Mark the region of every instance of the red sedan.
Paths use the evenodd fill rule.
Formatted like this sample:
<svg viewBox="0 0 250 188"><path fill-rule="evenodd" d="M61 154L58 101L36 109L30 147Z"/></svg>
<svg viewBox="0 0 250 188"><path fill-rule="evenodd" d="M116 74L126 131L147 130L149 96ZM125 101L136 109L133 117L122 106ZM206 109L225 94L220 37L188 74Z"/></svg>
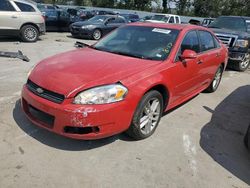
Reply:
<svg viewBox="0 0 250 188"><path fill-rule="evenodd" d="M163 112L173 108L203 91L213 92L217 89L228 60L228 51L209 29L192 25L176 25L148 23L134 23L119 28L92 46L60 54L44 60L37 64L31 72L22 92L22 106L28 118L36 125L64 136L79 139L97 139L106 137L126 131L131 136L136 139L144 139L153 134L161 118Z"/></svg>

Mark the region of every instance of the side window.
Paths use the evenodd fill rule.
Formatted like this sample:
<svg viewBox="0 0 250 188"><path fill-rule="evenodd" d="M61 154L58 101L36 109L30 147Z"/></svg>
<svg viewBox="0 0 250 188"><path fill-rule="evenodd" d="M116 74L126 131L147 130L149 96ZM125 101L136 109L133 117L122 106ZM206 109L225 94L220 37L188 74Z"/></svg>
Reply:
<svg viewBox="0 0 250 188"><path fill-rule="evenodd" d="M35 12L35 9L31 6L27 4L18 2L15 2L15 3L22 12Z"/></svg>
<svg viewBox="0 0 250 188"><path fill-rule="evenodd" d="M191 31L187 34L186 35L181 45L181 55L184 51L185 50L192 50L196 52L197 53L201 52L200 51L199 41L198 36L196 31Z"/></svg>
<svg viewBox="0 0 250 188"><path fill-rule="evenodd" d="M180 23L180 20L178 16L174 17L176 18L176 23Z"/></svg>
<svg viewBox="0 0 250 188"><path fill-rule="evenodd" d="M5 0L0 0L0 11L16 11L9 1Z"/></svg>
<svg viewBox="0 0 250 188"><path fill-rule="evenodd" d="M174 17L172 15L169 20L169 23L176 23L174 21Z"/></svg>
<svg viewBox="0 0 250 188"><path fill-rule="evenodd" d="M247 32L250 33L250 20L246 20L247 28Z"/></svg>
<svg viewBox="0 0 250 188"><path fill-rule="evenodd" d="M116 18L116 23L125 23L125 21L121 18Z"/></svg>
<svg viewBox="0 0 250 188"><path fill-rule="evenodd" d="M205 31L199 31L199 33L201 44L201 51L205 51L216 48L215 46L213 37L209 32Z"/></svg>
<svg viewBox="0 0 250 188"><path fill-rule="evenodd" d="M220 46L220 44L218 40L213 36L215 48L219 48Z"/></svg>

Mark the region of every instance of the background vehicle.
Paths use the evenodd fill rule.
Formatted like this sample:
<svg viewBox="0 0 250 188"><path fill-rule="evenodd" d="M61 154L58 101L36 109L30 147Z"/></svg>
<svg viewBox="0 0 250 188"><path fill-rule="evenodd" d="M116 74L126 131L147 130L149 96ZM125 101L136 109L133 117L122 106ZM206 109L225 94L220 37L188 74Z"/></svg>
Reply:
<svg viewBox="0 0 250 188"><path fill-rule="evenodd" d="M249 67L250 61L250 17L228 16L223 16L219 17L212 23L207 27L211 28L214 31L217 37L228 47L229 51L229 67L239 71L244 71Z"/></svg>
<svg viewBox="0 0 250 188"><path fill-rule="evenodd" d="M245 146L249 149L250 149L250 124L249 126L244 139Z"/></svg>
<svg viewBox="0 0 250 188"><path fill-rule="evenodd" d="M93 9L92 14L97 15L116 15L118 14L112 11L100 10L94 10Z"/></svg>
<svg viewBox="0 0 250 188"><path fill-rule="evenodd" d="M70 31L73 37L91 38L97 40L98 40L103 36L107 34L113 30L117 28L126 23L126 21L123 17L119 16L107 15L100 15L92 18L87 21L81 22L76 22L70 25Z"/></svg>
<svg viewBox="0 0 250 188"><path fill-rule="evenodd" d="M81 9L80 8L77 12L77 16L79 17L79 21L84 21L89 19L93 17L94 15L92 11Z"/></svg>
<svg viewBox="0 0 250 188"><path fill-rule="evenodd" d="M205 27L206 27L212 23L213 23L215 19L213 18L205 18L202 22L202 24L201 25Z"/></svg>
<svg viewBox="0 0 250 188"><path fill-rule="evenodd" d="M45 23L44 18L41 13L35 5L27 2L26 1L16 0L0 0L0 36L20 36L21 38L24 42L36 42L39 36L40 35L45 33Z"/></svg>
<svg viewBox="0 0 250 188"><path fill-rule="evenodd" d="M140 20L139 16L136 14L118 14L121 16L125 18L127 22L136 22Z"/></svg>
<svg viewBox="0 0 250 188"><path fill-rule="evenodd" d="M145 139L153 134L161 118L162 113L177 106L196 95L204 90L208 92L214 92L219 86L224 69L227 63L227 49L207 28L191 25L139 23L133 23L117 29L94 45L85 48L54 56L39 63L32 71L22 91L22 106L28 118L37 125L51 131L68 137L80 139L96 139L110 136L127 130L128 134L135 139ZM41 119L45 114L48 120ZM52 74L53 77L47 76Z"/></svg>
<svg viewBox="0 0 250 188"><path fill-rule="evenodd" d="M180 16L171 14L157 14L153 16L149 19L151 20L146 20L147 22L158 23L170 23L181 24L181 20Z"/></svg>

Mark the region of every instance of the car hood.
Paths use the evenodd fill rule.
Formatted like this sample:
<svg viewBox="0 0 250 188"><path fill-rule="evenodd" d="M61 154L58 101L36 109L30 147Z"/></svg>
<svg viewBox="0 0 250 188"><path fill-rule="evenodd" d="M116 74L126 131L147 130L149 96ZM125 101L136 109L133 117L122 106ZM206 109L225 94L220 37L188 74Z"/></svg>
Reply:
<svg viewBox="0 0 250 188"><path fill-rule="evenodd" d="M219 28L208 28L210 29L215 33L226 34L239 36L237 37L242 38L248 38L249 36L250 35L246 32L240 31L231 30L229 29Z"/></svg>
<svg viewBox="0 0 250 188"><path fill-rule="evenodd" d="M65 95L67 98L74 97L75 94L85 89L101 85L116 83L132 75L142 71L156 65L160 63L159 61L154 61L141 59L125 56L110 53L96 50L88 48L83 48L85 49L81 49L68 52L51 57L40 62L33 70L30 75L29 79L41 87L54 92Z"/></svg>

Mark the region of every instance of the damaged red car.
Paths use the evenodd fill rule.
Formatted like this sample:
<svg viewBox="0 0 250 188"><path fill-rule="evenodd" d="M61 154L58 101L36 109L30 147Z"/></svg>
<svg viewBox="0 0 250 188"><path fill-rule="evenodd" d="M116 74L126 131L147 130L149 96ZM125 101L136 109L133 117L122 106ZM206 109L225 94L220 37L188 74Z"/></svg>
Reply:
<svg viewBox="0 0 250 188"><path fill-rule="evenodd" d="M27 82L22 89L22 108L29 119L38 126L61 135L77 139L97 139L106 137L126 131L127 134L137 140L146 138L153 134L164 112L173 108L203 91L214 92L218 87L228 60L228 51L210 30L202 27L191 25L160 24L152 23L134 23L119 28L98 42L94 45L53 56L44 60L37 64L30 74Z"/></svg>

